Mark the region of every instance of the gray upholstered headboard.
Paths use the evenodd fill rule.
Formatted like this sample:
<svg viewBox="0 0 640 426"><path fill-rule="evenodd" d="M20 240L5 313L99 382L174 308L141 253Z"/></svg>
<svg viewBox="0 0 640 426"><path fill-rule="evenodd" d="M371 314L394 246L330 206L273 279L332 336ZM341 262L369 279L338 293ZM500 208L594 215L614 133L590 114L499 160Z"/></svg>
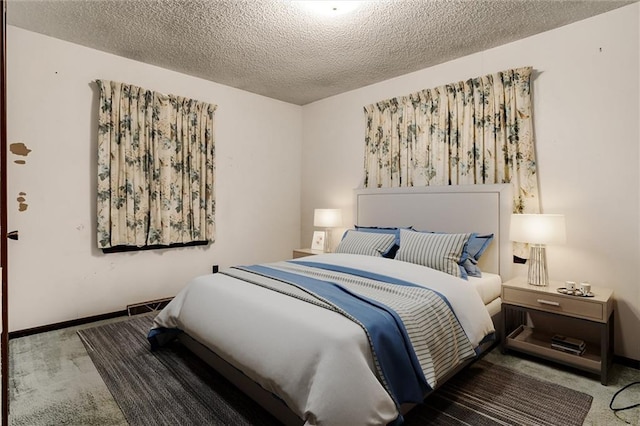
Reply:
<svg viewBox="0 0 640 426"><path fill-rule="evenodd" d="M481 270L500 274L504 282L511 278L512 252L512 245L509 239L509 226L512 209L512 187L509 183L497 185L477 185L360 189L354 190L355 224L362 226L412 226L418 230L449 232L476 232L480 234L494 233L494 240L480 260Z"/></svg>

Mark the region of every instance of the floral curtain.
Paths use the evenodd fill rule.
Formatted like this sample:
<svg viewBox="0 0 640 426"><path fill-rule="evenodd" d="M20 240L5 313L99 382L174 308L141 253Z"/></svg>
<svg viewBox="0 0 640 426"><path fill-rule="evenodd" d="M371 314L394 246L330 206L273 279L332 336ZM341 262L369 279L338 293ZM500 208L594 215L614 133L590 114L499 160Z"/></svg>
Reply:
<svg viewBox="0 0 640 426"><path fill-rule="evenodd" d="M105 249L118 246L144 246L181 244L215 240L215 199L214 184L215 154L214 119L215 105L172 95L166 95L131 85L105 80L97 80L100 91L98 142L97 240L99 248Z"/></svg>
<svg viewBox="0 0 640 426"><path fill-rule="evenodd" d="M533 132L530 89L531 66L501 72L425 90L402 97L382 101L365 107L366 125L364 187L385 187L511 183L514 187L514 213L539 213L539 205Z"/></svg>

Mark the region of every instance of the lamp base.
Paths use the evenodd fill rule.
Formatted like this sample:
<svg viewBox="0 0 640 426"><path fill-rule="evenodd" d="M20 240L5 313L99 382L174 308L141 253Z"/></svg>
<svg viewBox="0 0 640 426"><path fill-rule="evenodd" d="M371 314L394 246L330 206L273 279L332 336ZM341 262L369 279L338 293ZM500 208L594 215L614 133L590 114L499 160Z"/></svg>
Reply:
<svg viewBox="0 0 640 426"><path fill-rule="evenodd" d="M332 252L331 251L331 230L328 228L325 229L324 243L323 252L328 253Z"/></svg>
<svg viewBox="0 0 640 426"><path fill-rule="evenodd" d="M530 249L530 253L528 275L528 283L532 285L541 286L548 286L549 284L546 257L546 250L544 245L531 245Z"/></svg>

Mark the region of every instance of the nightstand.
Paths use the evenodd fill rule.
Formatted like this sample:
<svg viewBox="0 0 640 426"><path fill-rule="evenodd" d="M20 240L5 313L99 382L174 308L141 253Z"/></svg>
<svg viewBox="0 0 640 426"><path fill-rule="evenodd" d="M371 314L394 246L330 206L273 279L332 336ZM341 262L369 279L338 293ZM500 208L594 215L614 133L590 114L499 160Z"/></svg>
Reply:
<svg viewBox="0 0 640 426"><path fill-rule="evenodd" d="M561 282L550 282L549 286L544 287L529 285L523 276L503 283L502 290L502 313L504 326L501 331L501 349L503 353L510 349L600 375L602 385L606 385L613 356L613 290L600 287L592 287L593 297L583 297L558 293L557 289L565 285ZM551 339L554 334L561 334L586 341L586 350L584 354L576 355L551 348Z"/></svg>
<svg viewBox="0 0 640 426"><path fill-rule="evenodd" d="M293 259L313 255L322 254L325 252L322 250L316 250L308 248L300 248L302 249L297 249L293 250Z"/></svg>

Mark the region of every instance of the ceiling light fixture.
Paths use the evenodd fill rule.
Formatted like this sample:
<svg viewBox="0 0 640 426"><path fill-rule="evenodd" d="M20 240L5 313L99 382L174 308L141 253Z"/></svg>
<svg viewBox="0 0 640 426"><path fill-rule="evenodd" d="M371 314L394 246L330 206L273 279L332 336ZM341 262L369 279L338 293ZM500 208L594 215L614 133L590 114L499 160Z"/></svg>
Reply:
<svg viewBox="0 0 640 426"><path fill-rule="evenodd" d="M309 0L305 1L296 1L292 2L314 13L324 15L332 16L345 14L354 10L361 5L365 1L351 1L347 0L341 1L336 1Z"/></svg>

